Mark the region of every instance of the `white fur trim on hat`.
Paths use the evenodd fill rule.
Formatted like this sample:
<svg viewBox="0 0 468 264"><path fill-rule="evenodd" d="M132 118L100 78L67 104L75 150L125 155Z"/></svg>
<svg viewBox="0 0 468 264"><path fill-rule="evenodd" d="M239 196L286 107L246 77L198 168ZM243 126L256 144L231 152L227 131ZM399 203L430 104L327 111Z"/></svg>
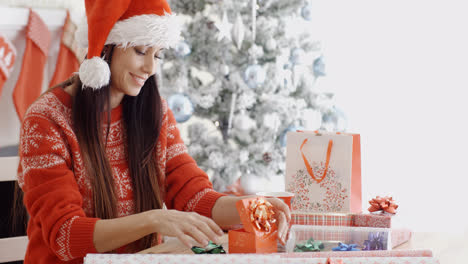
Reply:
<svg viewBox="0 0 468 264"><path fill-rule="evenodd" d="M102 58L98 57L92 57L94 58L84 60L81 64L79 70L79 76L82 83L84 87L89 87L95 90L99 89L109 83L111 73L110 72L109 66Z"/></svg>
<svg viewBox="0 0 468 264"><path fill-rule="evenodd" d="M134 16L121 21L116 22L108 36L105 44L114 44L125 47L142 45L147 46L155 46L165 48L173 48L181 39L180 35L182 24L179 17L174 14L165 13L164 17L155 14L141 15ZM79 43L84 47L88 47L88 28L86 23L81 23L77 31L75 36Z"/></svg>

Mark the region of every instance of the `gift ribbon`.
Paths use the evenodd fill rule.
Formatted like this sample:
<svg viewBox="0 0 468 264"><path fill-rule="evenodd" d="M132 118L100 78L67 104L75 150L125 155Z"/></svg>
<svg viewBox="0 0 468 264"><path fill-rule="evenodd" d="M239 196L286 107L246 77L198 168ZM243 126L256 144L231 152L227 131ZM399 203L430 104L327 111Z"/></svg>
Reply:
<svg viewBox="0 0 468 264"><path fill-rule="evenodd" d="M332 251L359 251L358 247L357 249L357 244L348 244L350 245L343 243L339 242L339 243L338 247L336 247L332 248Z"/></svg>
<svg viewBox="0 0 468 264"><path fill-rule="evenodd" d="M251 201L249 205L250 213L250 219L254 226L259 230L268 233L272 230L272 226L277 220L272 216L275 214L273 205L261 197L257 197L257 198Z"/></svg>
<svg viewBox="0 0 468 264"><path fill-rule="evenodd" d="M294 252L315 252L320 251L325 248L324 247L323 243L320 241L314 241L313 237L312 239L311 237L306 243L302 244L297 244L295 247Z"/></svg>
<svg viewBox="0 0 468 264"><path fill-rule="evenodd" d="M364 242L364 246L363 250L384 250L383 241L384 238L383 233L379 232L370 232L368 236L368 240L365 240Z"/></svg>
<svg viewBox="0 0 468 264"><path fill-rule="evenodd" d="M196 254L227 254L222 246L223 245L218 245L216 244L211 241L209 241L209 244L204 248L194 246L190 249Z"/></svg>
<svg viewBox="0 0 468 264"><path fill-rule="evenodd" d="M382 197L378 196L369 201L370 206L371 205L368 209L369 212L374 212L379 211L386 212L391 214L395 214L398 207L398 206L392 198L393 197Z"/></svg>
<svg viewBox="0 0 468 264"><path fill-rule="evenodd" d="M331 140L329 140L327 152L326 162L325 169L321 178L320 179L316 178L314 174L311 166L303 152L303 150L302 150L308 139L305 139L301 145L300 149L301 153L303 159L308 172L312 179L318 183L320 183L325 177L327 173L329 165L332 147L333 145L333 141Z"/></svg>

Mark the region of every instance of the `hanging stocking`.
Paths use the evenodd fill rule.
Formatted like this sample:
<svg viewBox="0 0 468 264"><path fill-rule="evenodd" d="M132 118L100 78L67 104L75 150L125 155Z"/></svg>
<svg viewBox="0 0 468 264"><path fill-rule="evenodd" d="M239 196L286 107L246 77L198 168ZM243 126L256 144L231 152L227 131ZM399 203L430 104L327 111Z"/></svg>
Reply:
<svg viewBox="0 0 468 264"><path fill-rule="evenodd" d="M43 75L44 69L47 59L48 50L50 42L50 33L45 24L41 19L38 14L31 10L30 11L26 34L26 45L20 74L13 92L13 101L20 121L22 121L28 107L38 98L41 93L42 89Z"/></svg>
<svg viewBox="0 0 468 264"><path fill-rule="evenodd" d="M67 10L67 15L63 29L58 57L54 74L50 82L49 87L52 87L68 79L74 72L78 72L80 63L84 58L86 53L85 49L79 48L75 40L74 35L77 27L70 18L69 12Z"/></svg>
<svg viewBox="0 0 468 264"><path fill-rule="evenodd" d="M2 93L2 88L4 84L8 78L12 70L15 61L16 55L16 50L12 43L4 36L0 33L0 97Z"/></svg>

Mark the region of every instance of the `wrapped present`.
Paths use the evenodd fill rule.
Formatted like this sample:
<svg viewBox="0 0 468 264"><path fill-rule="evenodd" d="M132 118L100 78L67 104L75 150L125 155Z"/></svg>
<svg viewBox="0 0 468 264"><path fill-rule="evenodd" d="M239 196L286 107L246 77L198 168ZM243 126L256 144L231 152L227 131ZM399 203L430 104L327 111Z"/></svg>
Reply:
<svg viewBox="0 0 468 264"><path fill-rule="evenodd" d="M288 257L293 258L326 258L330 257L334 258L345 257L351 258L352 257L433 257L432 251L427 249L417 249L413 250L390 250L368 251L343 251L321 252L315 252L287 253Z"/></svg>
<svg viewBox="0 0 468 264"><path fill-rule="evenodd" d="M299 225L293 225L290 230L289 237L286 244L286 252L292 252L297 251L297 245L303 245L307 243L307 241L319 241L323 244L321 247L321 251L335 251L375 250L391 250L390 235L390 229L386 228L351 227L343 226L321 226Z"/></svg>
<svg viewBox="0 0 468 264"><path fill-rule="evenodd" d="M355 214L354 217L354 221L353 226L370 227L391 228L392 226L392 216L387 214Z"/></svg>
<svg viewBox="0 0 468 264"><path fill-rule="evenodd" d="M229 253L272 253L277 252L277 226L273 214L274 214L272 205L262 197L244 199L237 202L236 207L243 225L243 229L233 230L229 230L228 234L229 242Z"/></svg>
<svg viewBox="0 0 468 264"><path fill-rule="evenodd" d="M391 230L391 242L392 248L396 247L402 244L407 242L411 239L412 235L412 231L410 229L406 228L396 228Z"/></svg>
<svg viewBox="0 0 468 264"><path fill-rule="evenodd" d="M140 264L144 263L149 264L158 264L162 263L167 264L178 264L183 263L190 264L194 263L199 264L210 264L214 263L219 264L234 264L257 263L262 263L277 264L284 263L280 257L270 254L225 254L221 255L215 254L216 255L204 254L200 255L168 254L87 254L84 260L84 264Z"/></svg>
<svg viewBox="0 0 468 264"><path fill-rule="evenodd" d="M294 225L308 225L329 226L354 226L354 214L338 213L297 213L295 212L291 214L291 223Z"/></svg>
<svg viewBox="0 0 468 264"><path fill-rule="evenodd" d="M347 226L385 228L389 228L396 225L391 223L396 223L397 216L393 216L386 214L364 214L320 213L292 213L291 218L291 225L332 226ZM396 247L410 240L412 233L410 229L404 228L391 228L391 244L392 248ZM400 226L397 222L396 226Z"/></svg>
<svg viewBox="0 0 468 264"><path fill-rule="evenodd" d="M187 255L147 254L88 254L84 259L84 264L139 264L143 263L152 264L157 264L161 263L168 264L189 263L206 264L210 263L223 264L267 263L272 264L338 264L342 263L349 264L406 264L410 263L425 264L439 264L438 259L431 257L342 257L317 257L319 258L305 256L299 257L288 254L238 254L216 255Z"/></svg>
<svg viewBox="0 0 468 264"><path fill-rule="evenodd" d="M362 207L361 198L361 170L360 147L360 134L332 133L320 133L316 131L299 131L287 133L286 176L286 190L295 194L292 204L292 210L298 212L319 212L356 213L361 212Z"/></svg>
<svg viewBox="0 0 468 264"><path fill-rule="evenodd" d="M438 260L432 257L364 257L336 258L332 257L326 258L291 257L290 254L238 254L216 255L178 255L174 254L170 255L164 254L87 254L84 260L84 264L139 264L143 263L152 264L157 264L161 263L170 264L188 263L207 264L215 263L218 264L234 264L257 263L280 264L370 264L406 264L410 263L421 264L439 264Z"/></svg>
<svg viewBox="0 0 468 264"><path fill-rule="evenodd" d="M359 257L357 258L330 258L330 263L340 263L337 261L342 261L342 263L351 264L408 264L412 263L417 264L440 264L437 258L431 257L369 257L371 258L365 257Z"/></svg>

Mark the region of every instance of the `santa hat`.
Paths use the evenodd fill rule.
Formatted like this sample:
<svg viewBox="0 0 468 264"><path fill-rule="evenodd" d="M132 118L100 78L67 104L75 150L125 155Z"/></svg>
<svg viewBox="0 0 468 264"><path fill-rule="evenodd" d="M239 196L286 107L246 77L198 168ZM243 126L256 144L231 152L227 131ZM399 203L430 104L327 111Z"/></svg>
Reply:
<svg viewBox="0 0 468 264"><path fill-rule="evenodd" d="M104 45L111 44L125 47L142 45L166 48L174 47L180 40L181 23L176 15L172 13L170 8L166 0L85 0L85 4L87 17L87 24L83 23L78 29L76 33L76 40L84 47L88 47L88 52L87 57L80 66L79 71L79 76L84 86L89 87L94 89L98 89L108 84L110 79L110 70L108 65L100 56L103 49Z"/></svg>

